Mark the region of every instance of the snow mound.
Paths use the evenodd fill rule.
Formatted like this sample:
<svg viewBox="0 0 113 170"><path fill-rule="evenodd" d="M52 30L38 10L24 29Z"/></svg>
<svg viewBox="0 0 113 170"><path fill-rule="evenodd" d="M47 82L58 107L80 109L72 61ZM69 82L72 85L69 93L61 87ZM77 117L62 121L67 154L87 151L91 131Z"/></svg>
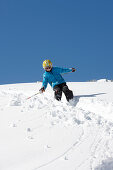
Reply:
<svg viewBox="0 0 113 170"><path fill-rule="evenodd" d="M23 94L13 94L15 95L11 98L10 105L11 106L21 106L22 104L23 98ZM25 99L24 98L24 100L25 100Z"/></svg>

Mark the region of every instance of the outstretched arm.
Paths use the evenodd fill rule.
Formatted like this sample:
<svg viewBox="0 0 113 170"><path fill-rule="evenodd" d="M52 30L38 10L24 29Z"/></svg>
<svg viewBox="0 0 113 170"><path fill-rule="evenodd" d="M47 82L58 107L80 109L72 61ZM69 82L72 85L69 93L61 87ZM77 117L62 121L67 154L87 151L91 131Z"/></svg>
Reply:
<svg viewBox="0 0 113 170"><path fill-rule="evenodd" d="M74 68L68 68L70 69L64 68L58 68L57 66L57 72L61 73L65 73L74 72L77 70Z"/></svg>

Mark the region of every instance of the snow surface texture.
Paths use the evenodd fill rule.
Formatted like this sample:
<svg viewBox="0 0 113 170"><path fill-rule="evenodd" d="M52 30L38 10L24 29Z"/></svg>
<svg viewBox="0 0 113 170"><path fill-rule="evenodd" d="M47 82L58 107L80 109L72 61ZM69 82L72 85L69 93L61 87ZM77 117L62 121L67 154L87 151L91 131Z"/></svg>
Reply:
<svg viewBox="0 0 113 170"><path fill-rule="evenodd" d="M64 94L61 102L55 100L52 89L48 85L46 92L38 95L28 100L26 98L38 92L42 84L40 83L5 85L0 85L0 170L73 170L113 170L113 82L109 82L99 81L100 82L74 83L68 83L69 88L73 90L74 94L74 98L69 104L66 100Z"/></svg>

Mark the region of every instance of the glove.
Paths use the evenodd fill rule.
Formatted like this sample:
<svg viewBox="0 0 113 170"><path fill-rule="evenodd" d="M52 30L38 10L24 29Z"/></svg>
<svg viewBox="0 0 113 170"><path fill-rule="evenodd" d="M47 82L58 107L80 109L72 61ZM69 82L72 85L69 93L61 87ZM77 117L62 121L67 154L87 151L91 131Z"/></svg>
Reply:
<svg viewBox="0 0 113 170"><path fill-rule="evenodd" d="M72 72L75 72L77 70L74 68L72 68Z"/></svg>
<svg viewBox="0 0 113 170"><path fill-rule="evenodd" d="M45 90L43 86L39 91L41 93L45 92Z"/></svg>

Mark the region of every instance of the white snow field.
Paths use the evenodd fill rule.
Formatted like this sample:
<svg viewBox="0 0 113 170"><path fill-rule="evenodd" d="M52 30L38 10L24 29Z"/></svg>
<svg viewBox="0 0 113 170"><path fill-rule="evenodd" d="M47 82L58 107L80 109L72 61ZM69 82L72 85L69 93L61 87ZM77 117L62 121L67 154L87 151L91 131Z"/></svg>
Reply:
<svg viewBox="0 0 113 170"><path fill-rule="evenodd" d="M1 85L0 88L0 170L113 170L113 82L99 81L95 82L69 82L67 83L69 87L74 93L74 99L69 104L66 100L64 94L61 102L54 100L54 93L51 87L49 85L45 93L33 97L27 101L26 98L38 92L41 87L41 83L29 83L21 84Z"/></svg>

